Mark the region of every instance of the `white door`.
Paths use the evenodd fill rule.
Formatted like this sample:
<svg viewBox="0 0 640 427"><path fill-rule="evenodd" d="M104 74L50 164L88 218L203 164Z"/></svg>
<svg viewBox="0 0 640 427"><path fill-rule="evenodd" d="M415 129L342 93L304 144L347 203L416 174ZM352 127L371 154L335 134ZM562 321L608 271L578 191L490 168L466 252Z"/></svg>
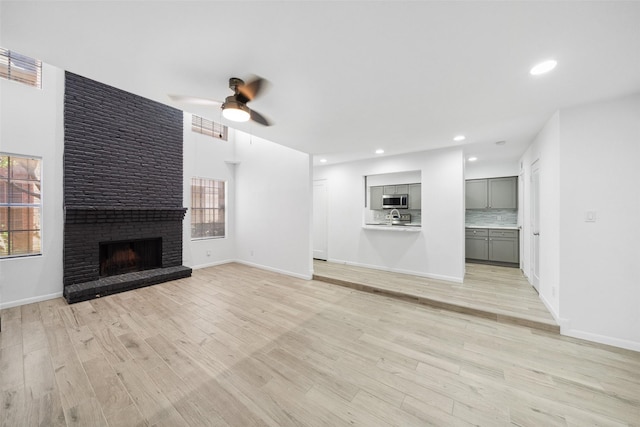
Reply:
<svg viewBox="0 0 640 427"><path fill-rule="evenodd" d="M539 292L539 286L540 268L539 264L540 256L540 217L539 219L540 211L540 164L538 160L532 164L531 187L531 210L530 214L531 222L531 275L533 287Z"/></svg>
<svg viewBox="0 0 640 427"><path fill-rule="evenodd" d="M517 224L520 229L519 248L520 269L522 270L525 275L529 275L527 271L525 271L524 254L524 239L522 234L527 227L524 222L524 212L526 208L525 199L525 185L526 185L524 172L521 172L518 178L518 197Z"/></svg>
<svg viewBox="0 0 640 427"><path fill-rule="evenodd" d="M328 221L327 214L328 216L327 202L328 196L326 180L319 180L314 181L313 194L313 257L316 259L327 260L327 251Z"/></svg>

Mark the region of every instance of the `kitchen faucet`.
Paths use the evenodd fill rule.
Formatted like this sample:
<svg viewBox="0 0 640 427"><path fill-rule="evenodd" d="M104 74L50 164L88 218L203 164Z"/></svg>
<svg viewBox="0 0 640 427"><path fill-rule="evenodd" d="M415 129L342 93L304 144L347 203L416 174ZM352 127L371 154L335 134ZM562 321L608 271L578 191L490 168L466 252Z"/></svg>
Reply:
<svg viewBox="0 0 640 427"><path fill-rule="evenodd" d="M389 213L388 218L390 223L394 221L392 220L399 220L401 217L400 213L398 209L392 209Z"/></svg>

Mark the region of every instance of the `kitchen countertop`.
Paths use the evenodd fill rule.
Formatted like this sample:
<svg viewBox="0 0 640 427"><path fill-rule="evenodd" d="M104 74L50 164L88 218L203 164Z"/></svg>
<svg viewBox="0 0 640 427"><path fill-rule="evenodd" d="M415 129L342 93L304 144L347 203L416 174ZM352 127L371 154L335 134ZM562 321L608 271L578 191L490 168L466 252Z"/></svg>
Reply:
<svg viewBox="0 0 640 427"><path fill-rule="evenodd" d="M506 225L502 224L504 225L466 225L465 228L472 229L502 229L515 230L519 230L520 228L519 226L515 225Z"/></svg>
<svg viewBox="0 0 640 427"><path fill-rule="evenodd" d="M422 228L421 229L421 224L417 224L395 225L391 225L384 223L368 223L362 226L363 229L370 229L388 231L411 232L420 232Z"/></svg>

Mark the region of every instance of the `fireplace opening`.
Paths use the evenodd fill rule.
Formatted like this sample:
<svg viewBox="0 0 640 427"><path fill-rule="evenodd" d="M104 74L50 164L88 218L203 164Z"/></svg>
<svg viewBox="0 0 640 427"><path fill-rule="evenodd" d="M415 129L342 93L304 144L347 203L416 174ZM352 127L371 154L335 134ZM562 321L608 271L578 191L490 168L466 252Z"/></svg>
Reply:
<svg viewBox="0 0 640 427"><path fill-rule="evenodd" d="M130 241L104 242L100 243L100 276L103 277L158 268L162 267L162 238L147 239Z"/></svg>

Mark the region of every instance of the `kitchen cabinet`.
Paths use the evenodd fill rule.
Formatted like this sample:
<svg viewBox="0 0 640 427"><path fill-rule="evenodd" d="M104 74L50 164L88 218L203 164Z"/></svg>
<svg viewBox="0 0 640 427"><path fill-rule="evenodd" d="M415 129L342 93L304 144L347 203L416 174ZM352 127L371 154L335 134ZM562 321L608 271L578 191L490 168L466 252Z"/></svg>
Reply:
<svg viewBox="0 0 640 427"><path fill-rule="evenodd" d="M504 178L496 178L472 180L465 181L465 201L466 209L517 209L517 177L506 177Z"/></svg>
<svg viewBox="0 0 640 427"><path fill-rule="evenodd" d="M408 209L421 209L421 184L408 184L408 200L409 204Z"/></svg>
<svg viewBox="0 0 640 427"><path fill-rule="evenodd" d="M371 186L370 189L370 195L369 204L371 210L379 210L383 209L382 206L382 197L384 193L384 189L383 186Z"/></svg>
<svg viewBox="0 0 640 427"><path fill-rule="evenodd" d="M480 180L467 180L465 183L465 205L466 209L484 209L488 207L488 184L486 179L482 179Z"/></svg>
<svg viewBox="0 0 640 427"><path fill-rule="evenodd" d="M465 257L470 260L474 260L499 263L519 264L519 230L503 229L467 228L465 231Z"/></svg>
<svg viewBox="0 0 640 427"><path fill-rule="evenodd" d="M408 209L414 209L418 210L421 209L421 183L414 183L412 184L389 185L383 186L371 186L369 189L370 194L369 201L369 209L374 210L379 210L383 209L382 204L382 196L386 194L408 194L408 203L409 201Z"/></svg>
<svg viewBox="0 0 640 427"><path fill-rule="evenodd" d="M467 229L465 235L466 236L465 243L466 259L487 260L489 259L488 242L488 229L472 229L474 230Z"/></svg>
<svg viewBox="0 0 640 427"><path fill-rule="evenodd" d="M495 230L489 229L489 260L492 261L510 263L519 263L519 247L518 230Z"/></svg>
<svg viewBox="0 0 640 427"><path fill-rule="evenodd" d="M399 194L408 194L409 189L409 185L405 184L401 185L392 185L384 186L384 194L390 195Z"/></svg>

